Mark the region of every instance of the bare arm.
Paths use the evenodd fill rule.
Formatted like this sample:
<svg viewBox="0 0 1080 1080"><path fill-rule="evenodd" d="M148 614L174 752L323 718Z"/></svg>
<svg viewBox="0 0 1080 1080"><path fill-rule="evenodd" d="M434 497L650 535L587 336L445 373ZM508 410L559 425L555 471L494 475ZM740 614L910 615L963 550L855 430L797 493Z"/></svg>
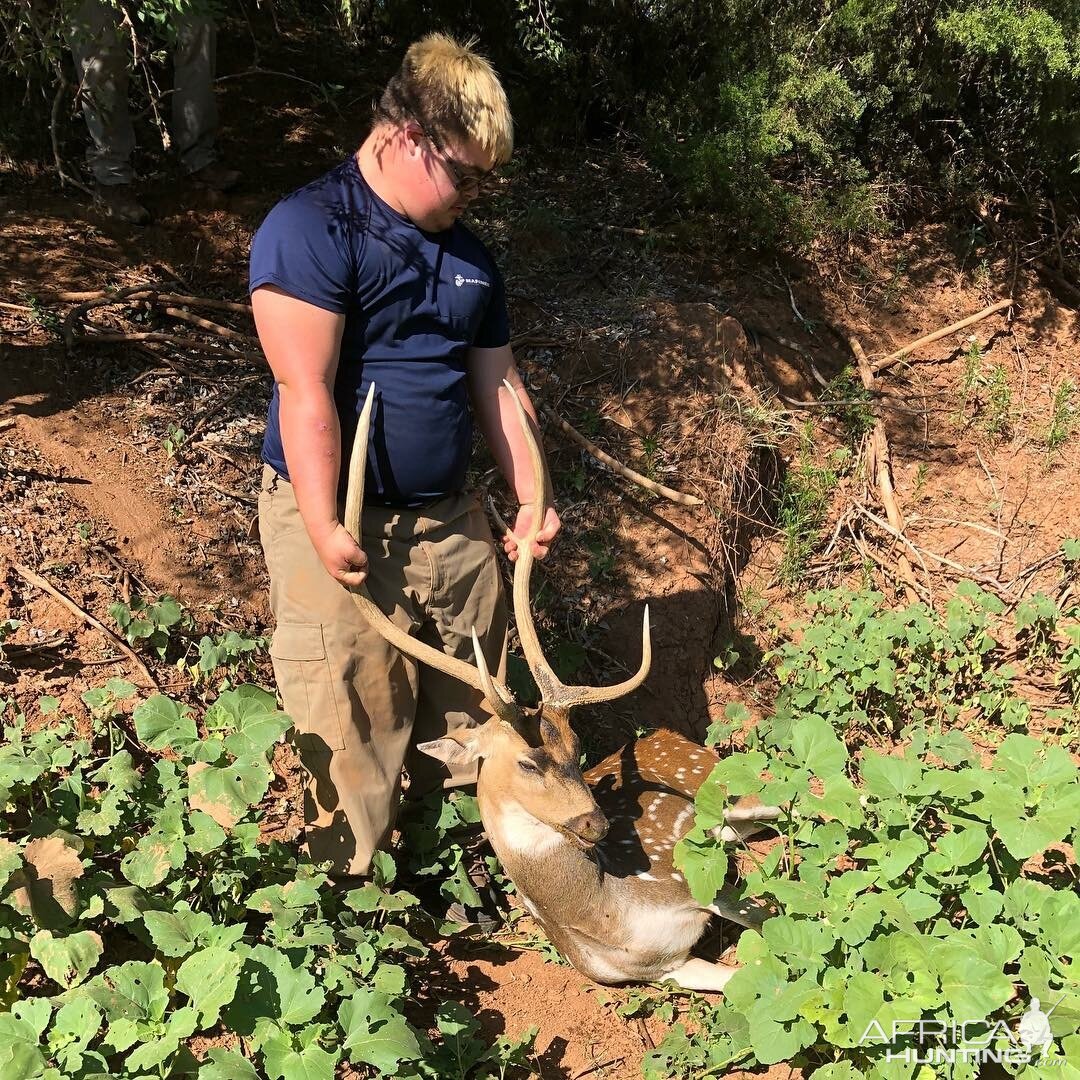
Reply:
<svg viewBox="0 0 1080 1080"><path fill-rule="evenodd" d="M337 517L337 490L341 457L341 434L333 393L345 317L292 297L273 285L258 287L252 295L253 311L260 342L278 385L280 429L284 453L299 512L314 547L329 574L346 584L360 584L366 575L367 560L356 541L347 532Z"/></svg>
<svg viewBox="0 0 1080 1080"><path fill-rule="evenodd" d="M529 505L534 497L532 470L528 451L513 403L501 392L504 378L513 386L534 427L538 445L542 446L536 413L515 366L510 345L490 349L472 348L468 360L470 395L478 424L500 469L522 505L513 531L503 537L504 546L512 562L517 556L516 534L522 534L528 526L531 513ZM543 559L560 526L545 465L546 505L544 523L537 537L534 554Z"/></svg>

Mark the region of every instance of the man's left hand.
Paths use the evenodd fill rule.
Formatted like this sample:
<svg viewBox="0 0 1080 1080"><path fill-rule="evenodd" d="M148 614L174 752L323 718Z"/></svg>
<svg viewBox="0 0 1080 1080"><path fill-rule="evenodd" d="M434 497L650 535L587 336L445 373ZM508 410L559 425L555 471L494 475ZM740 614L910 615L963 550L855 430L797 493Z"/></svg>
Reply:
<svg viewBox="0 0 1080 1080"><path fill-rule="evenodd" d="M547 554L550 546L562 525L554 506L547 506L544 519L533 545L533 553L536 558L543 559ZM505 552L512 563L518 559L518 537L524 537L532 527L532 507L523 505L518 512L512 532L505 533L502 539Z"/></svg>

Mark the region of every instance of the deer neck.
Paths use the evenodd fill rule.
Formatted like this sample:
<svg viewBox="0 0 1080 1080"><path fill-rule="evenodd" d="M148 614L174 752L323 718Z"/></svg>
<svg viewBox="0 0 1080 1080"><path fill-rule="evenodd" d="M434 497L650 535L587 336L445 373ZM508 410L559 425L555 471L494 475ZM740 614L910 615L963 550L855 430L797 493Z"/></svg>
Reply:
<svg viewBox="0 0 1080 1080"><path fill-rule="evenodd" d="M603 875L594 852L583 850L564 834L533 816L517 801L502 795L493 797L478 785L478 805L486 833L504 869L524 898L542 911L558 900L564 906L568 896L590 897L601 888Z"/></svg>

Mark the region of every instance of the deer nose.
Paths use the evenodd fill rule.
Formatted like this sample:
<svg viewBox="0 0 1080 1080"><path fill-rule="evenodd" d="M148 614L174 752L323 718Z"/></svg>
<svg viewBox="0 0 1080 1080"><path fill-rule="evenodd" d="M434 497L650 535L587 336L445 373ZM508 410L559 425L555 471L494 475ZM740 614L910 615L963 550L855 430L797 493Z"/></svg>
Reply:
<svg viewBox="0 0 1080 1080"><path fill-rule="evenodd" d="M597 808L586 814L577 816L566 823L565 828L571 833L593 844L603 838L609 830L609 824L601 809Z"/></svg>

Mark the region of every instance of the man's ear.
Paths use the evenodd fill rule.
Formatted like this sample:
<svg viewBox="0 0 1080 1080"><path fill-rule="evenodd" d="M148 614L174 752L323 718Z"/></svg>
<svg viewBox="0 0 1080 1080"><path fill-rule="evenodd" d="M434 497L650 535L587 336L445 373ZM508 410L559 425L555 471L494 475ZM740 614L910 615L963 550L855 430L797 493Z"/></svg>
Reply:
<svg viewBox="0 0 1080 1080"><path fill-rule="evenodd" d="M445 737L416 744L418 750L448 765L468 765L483 756L479 732L474 728L458 732L450 733Z"/></svg>

